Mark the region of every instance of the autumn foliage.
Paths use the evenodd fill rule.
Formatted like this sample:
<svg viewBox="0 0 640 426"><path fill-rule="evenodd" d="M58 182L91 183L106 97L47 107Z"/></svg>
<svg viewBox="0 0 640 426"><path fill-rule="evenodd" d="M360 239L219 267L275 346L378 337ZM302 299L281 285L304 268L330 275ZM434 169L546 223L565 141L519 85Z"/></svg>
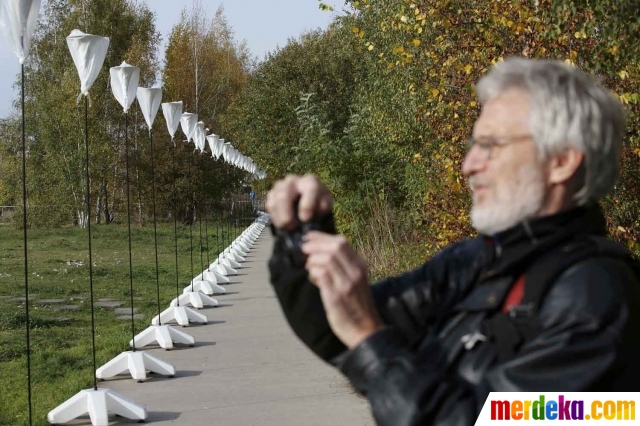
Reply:
<svg viewBox="0 0 640 426"><path fill-rule="evenodd" d="M392 260L378 269L386 273L416 262L452 241L474 235L468 221L469 195L460 171L465 145L479 111L473 84L495 63L511 56L560 59L585 70L614 92L628 109L628 131L623 158L623 174L615 191L604 203L613 236L640 251L638 177L640 157L638 142L638 115L640 72L638 64L638 25L633 6L626 10L621 2L542 1L460 0L349 0L328 31L307 35L274 53L250 76L247 87L235 106L241 113L240 124L270 118L269 123L287 129L287 138L261 139L259 130L246 126L238 130L247 151L264 164L273 180L288 172L316 172L337 195L336 212L341 227L362 248L371 247L372 230L385 224L388 231L376 236L388 249L375 251ZM336 76L325 72L340 63L345 73ZM277 86L297 89L283 98ZM339 97L327 91L326 87L343 87ZM312 69L302 67L316 58L324 59ZM348 118L334 113L347 109ZM408 256L401 247L411 247ZM331 9L321 2L320 9Z"/></svg>

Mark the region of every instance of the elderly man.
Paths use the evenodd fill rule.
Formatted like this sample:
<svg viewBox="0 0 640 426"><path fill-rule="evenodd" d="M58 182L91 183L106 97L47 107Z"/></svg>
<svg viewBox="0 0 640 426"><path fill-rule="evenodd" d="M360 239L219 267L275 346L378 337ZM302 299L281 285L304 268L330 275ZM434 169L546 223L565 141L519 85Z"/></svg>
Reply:
<svg viewBox="0 0 640 426"><path fill-rule="evenodd" d="M624 126L623 110L615 98L576 69L557 62L513 58L497 65L478 83L477 90L483 109L473 129L462 171L468 179L473 199L471 219L480 236L453 244L413 271L369 285L366 263L333 228L331 194L316 178L290 176L275 185L266 204L277 237L270 263L272 282L292 330L319 356L337 367L369 399L375 419L380 425L474 424L490 391L640 391L640 328L639 267L628 251L606 238L606 222L597 202L612 190L618 176ZM312 220L318 230L307 232L299 254L295 243L296 216L304 223Z"/></svg>

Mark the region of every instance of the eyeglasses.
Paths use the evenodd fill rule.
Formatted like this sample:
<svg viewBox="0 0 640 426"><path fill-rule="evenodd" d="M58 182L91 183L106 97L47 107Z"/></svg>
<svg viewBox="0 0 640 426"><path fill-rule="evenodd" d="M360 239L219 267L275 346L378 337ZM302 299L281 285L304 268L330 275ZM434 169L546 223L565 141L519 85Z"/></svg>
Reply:
<svg viewBox="0 0 640 426"><path fill-rule="evenodd" d="M529 140L533 137L527 134L528 135L510 135L499 137L486 137L476 138L472 137L468 139L466 144L468 153L474 146L478 146L480 148L486 159L490 159L496 147L500 148L513 143Z"/></svg>

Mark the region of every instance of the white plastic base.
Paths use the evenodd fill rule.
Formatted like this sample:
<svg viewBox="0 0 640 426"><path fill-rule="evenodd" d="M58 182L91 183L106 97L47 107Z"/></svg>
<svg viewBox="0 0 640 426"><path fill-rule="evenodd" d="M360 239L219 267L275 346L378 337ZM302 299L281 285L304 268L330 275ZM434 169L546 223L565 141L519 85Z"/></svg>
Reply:
<svg viewBox="0 0 640 426"><path fill-rule="evenodd" d="M215 299L203 293L198 291L194 292L189 291L184 293L177 298L175 298L171 301L170 306L173 307L184 306L188 307L190 306L197 309L201 309L205 306L218 306L219 302Z"/></svg>
<svg viewBox="0 0 640 426"><path fill-rule="evenodd" d="M236 249L232 249L225 253L225 257L236 262L236 263L240 264L246 260L245 258L238 254L235 250Z"/></svg>
<svg viewBox="0 0 640 426"><path fill-rule="evenodd" d="M190 308L182 306L178 306L174 307L170 307L161 313L159 317L157 315L153 318L152 325L158 325L160 321L164 324L175 322L182 326L188 326L190 322L201 323L207 323L208 321L206 316Z"/></svg>
<svg viewBox="0 0 640 426"><path fill-rule="evenodd" d="M218 259L218 264L222 264L223 265L235 275L237 275L237 273L236 268L240 268L241 266L240 264L234 261L227 257L223 257Z"/></svg>
<svg viewBox="0 0 640 426"><path fill-rule="evenodd" d="M225 253L232 253L238 262L239 261L245 261L244 256L246 256L246 251L242 250L237 241L233 243L226 249L225 248Z"/></svg>
<svg viewBox="0 0 640 426"><path fill-rule="evenodd" d="M132 340L128 344L132 346L135 339L136 348L144 347L156 343L162 348L167 350L172 349L175 343L191 346L195 345L195 337L167 325L152 325L139 334Z"/></svg>
<svg viewBox="0 0 640 426"><path fill-rule="evenodd" d="M201 276L203 280L208 281L214 284L228 283L229 279L219 274L214 271L205 270L201 275Z"/></svg>
<svg viewBox="0 0 640 426"><path fill-rule="evenodd" d="M127 351L122 353L115 358L96 370L96 377L100 379L107 379L128 372L134 380L141 381L147 378L147 371L171 377L175 376L175 369L172 365L165 362L144 351Z"/></svg>
<svg viewBox="0 0 640 426"><path fill-rule="evenodd" d="M184 288L183 293L187 293L192 291L195 292L199 291L207 295L218 294L223 294L227 291L222 287L214 283L212 283L206 280L194 280L192 286L191 284Z"/></svg>
<svg viewBox="0 0 640 426"><path fill-rule="evenodd" d="M236 271L232 268L216 260L214 263L212 263L210 267L216 272L224 276L237 275L237 271Z"/></svg>
<svg viewBox="0 0 640 426"><path fill-rule="evenodd" d="M224 267L220 268L218 268L218 264L216 260L209 266L208 273L212 273L215 274L217 284L218 283L229 283L230 279L225 275L226 271Z"/></svg>
<svg viewBox="0 0 640 426"><path fill-rule="evenodd" d="M250 250L249 244L246 243L244 238L240 238L236 243L237 245L245 254L246 255Z"/></svg>
<svg viewBox="0 0 640 426"><path fill-rule="evenodd" d="M143 421L147 419L148 415L147 410L143 407L115 392L109 389L87 390L82 390L59 406L49 412L47 418L49 423L54 424L60 424L67 423L77 418L89 414L93 426L108 426L109 423L108 414L118 415L127 419Z"/></svg>

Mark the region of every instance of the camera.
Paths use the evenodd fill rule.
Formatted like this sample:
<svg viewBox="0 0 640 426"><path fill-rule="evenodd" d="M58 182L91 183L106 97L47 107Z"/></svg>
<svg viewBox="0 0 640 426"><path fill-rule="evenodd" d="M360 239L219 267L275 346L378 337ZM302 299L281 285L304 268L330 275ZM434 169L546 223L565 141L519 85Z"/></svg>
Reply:
<svg viewBox="0 0 640 426"><path fill-rule="evenodd" d="M309 221L301 222L297 216L299 199L294 206L294 210L296 213L296 227L290 230L282 229L275 230L276 235L280 237L283 245L284 251L289 258L293 267L304 268L307 258L307 257L302 251L302 247L306 233L313 230L322 231L323 229L320 218L314 217Z"/></svg>

